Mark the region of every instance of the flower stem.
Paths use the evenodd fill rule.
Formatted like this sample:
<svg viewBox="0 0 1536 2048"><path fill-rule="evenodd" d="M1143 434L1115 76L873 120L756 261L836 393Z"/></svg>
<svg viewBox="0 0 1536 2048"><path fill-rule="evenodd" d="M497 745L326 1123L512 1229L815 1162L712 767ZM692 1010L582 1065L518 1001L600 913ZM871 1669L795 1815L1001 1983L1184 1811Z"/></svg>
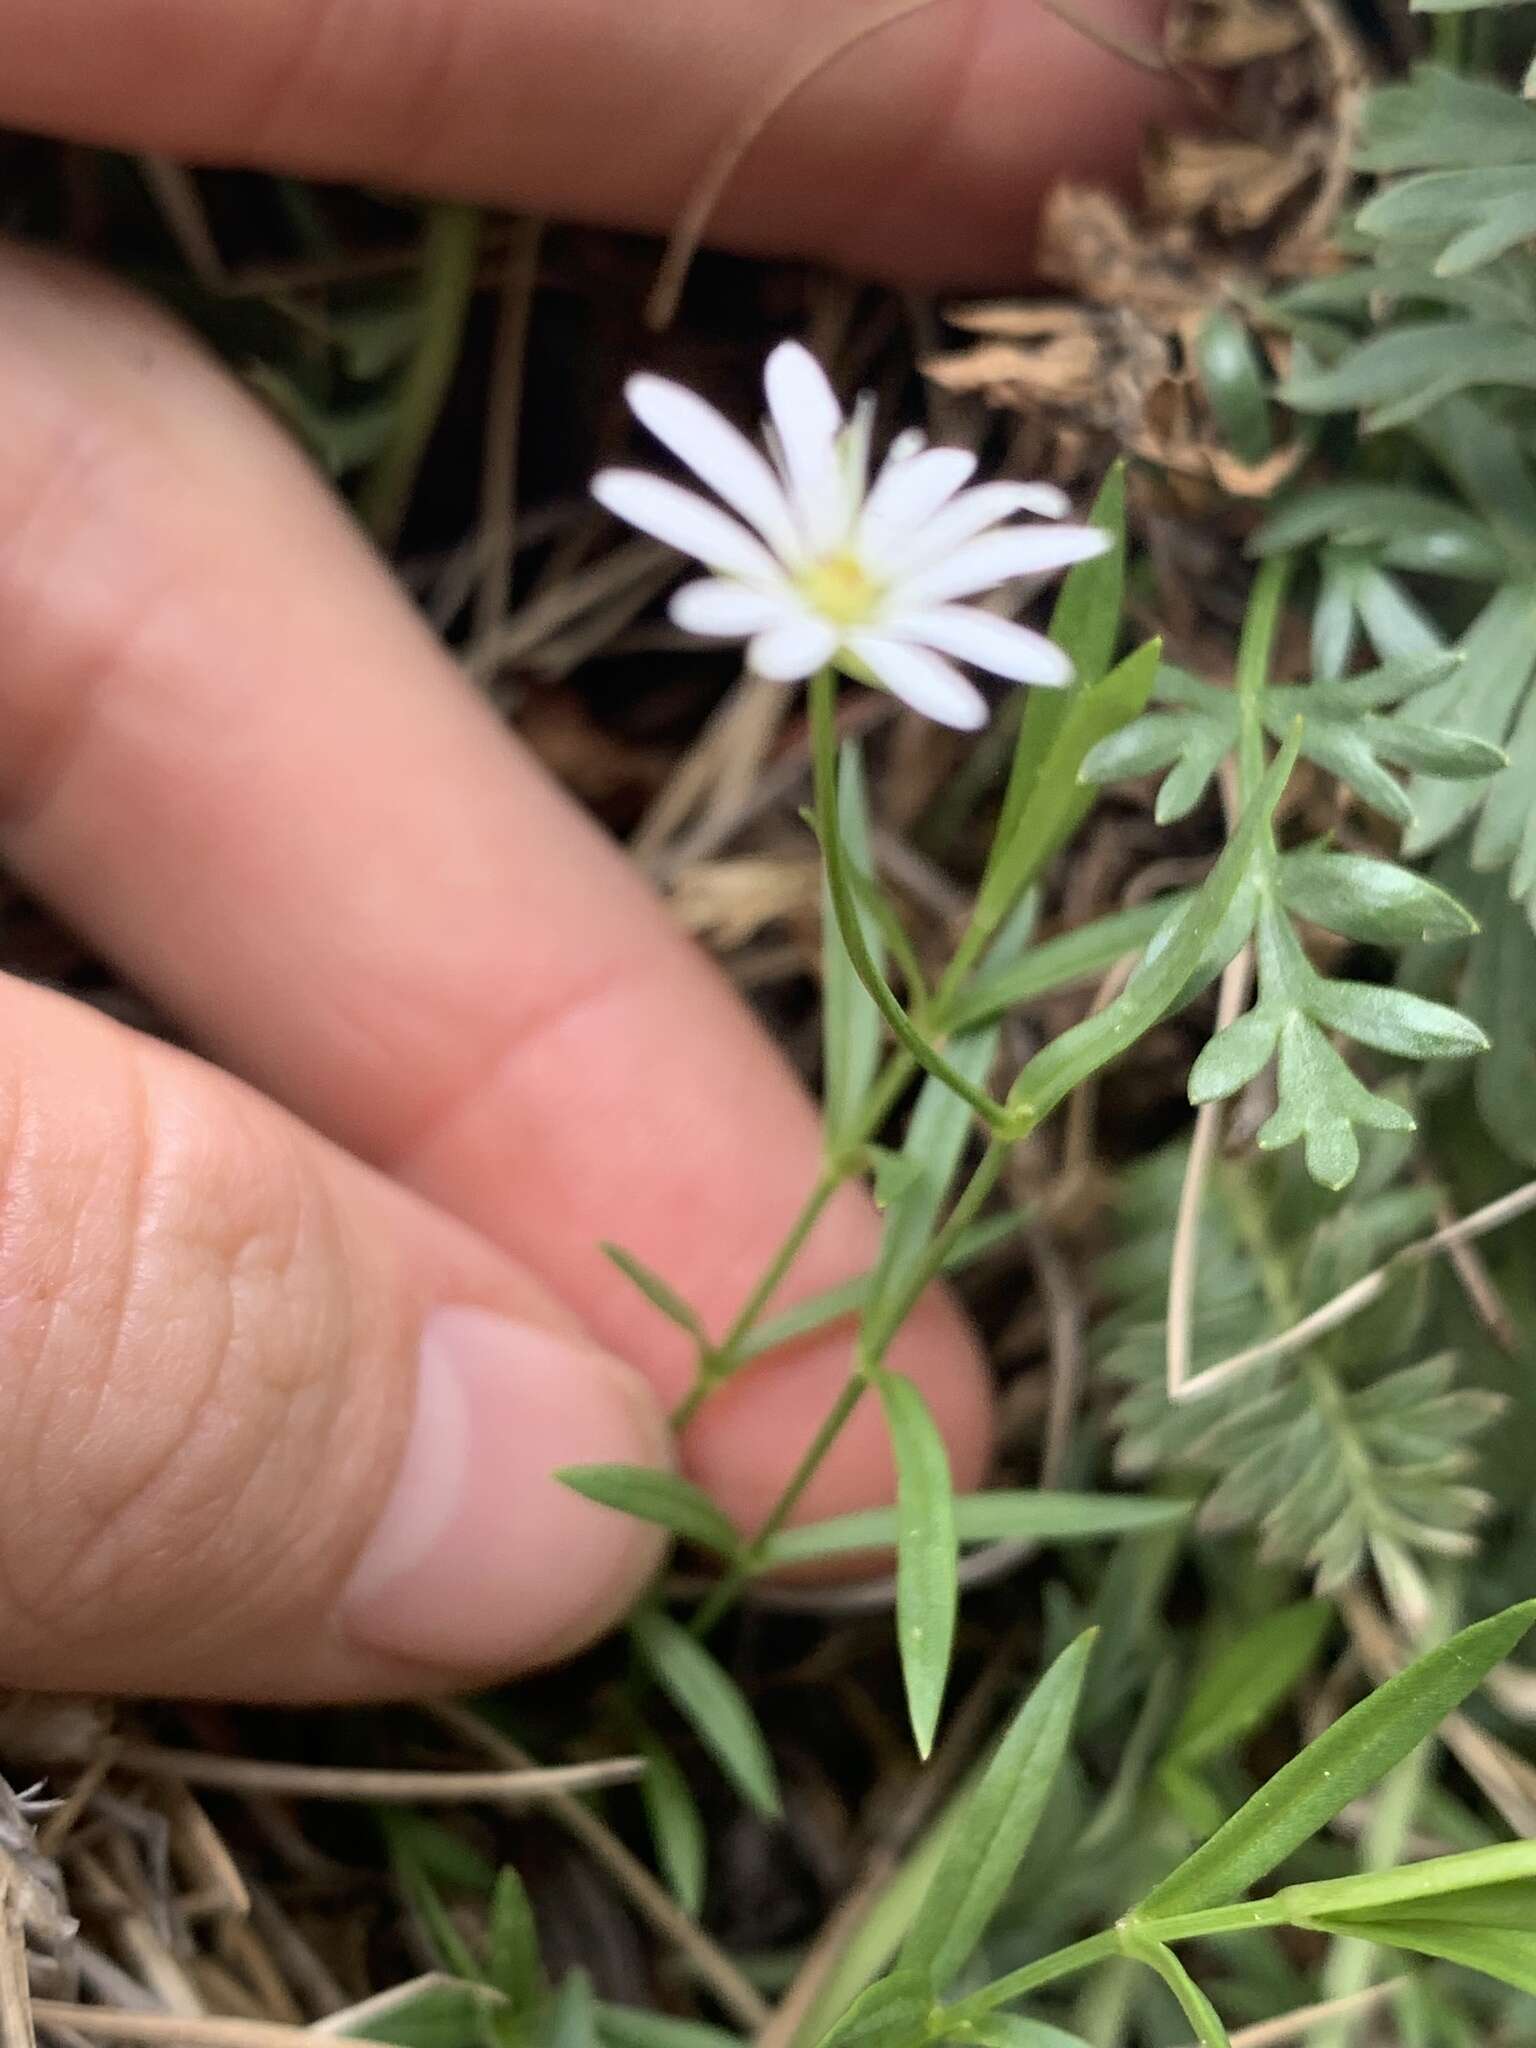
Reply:
<svg viewBox="0 0 1536 2048"><path fill-rule="evenodd" d="M815 817L826 869L829 892L840 934L856 973L899 1042L919 1065L939 1078L995 1131L1006 1127L1008 1110L954 1067L917 1027L885 980L870 953L863 934L838 827L836 795L836 677L829 667L813 678L810 691Z"/></svg>
<svg viewBox="0 0 1536 2048"><path fill-rule="evenodd" d="M941 1273L955 1243L966 1230L995 1185L1009 1154L1010 1143L994 1136L943 1225L898 1291L883 1305L872 1304L865 1332L865 1355L872 1363L882 1363L890 1344L920 1296Z"/></svg>
<svg viewBox="0 0 1536 2048"><path fill-rule="evenodd" d="M738 1351L796 1260L836 1190L847 1176L836 1162L829 1162L719 1345L701 1353L699 1372L692 1387L671 1413L670 1422L676 1432L685 1428L711 1393L738 1370L742 1362Z"/></svg>
<svg viewBox="0 0 1536 2048"><path fill-rule="evenodd" d="M735 1601L760 1564L767 1546L784 1525L853 1413L869 1384L863 1368L852 1374L800 1460L788 1484L729 1572L716 1586L698 1610L691 1625L693 1635L705 1637Z"/></svg>

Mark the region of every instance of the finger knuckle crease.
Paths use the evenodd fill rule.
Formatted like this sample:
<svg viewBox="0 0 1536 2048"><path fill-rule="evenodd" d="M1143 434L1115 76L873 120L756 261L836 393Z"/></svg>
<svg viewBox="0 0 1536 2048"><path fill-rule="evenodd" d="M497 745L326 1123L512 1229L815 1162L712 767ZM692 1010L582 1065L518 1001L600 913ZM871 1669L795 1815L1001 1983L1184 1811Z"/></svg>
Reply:
<svg viewBox="0 0 1536 2048"><path fill-rule="evenodd" d="M291 1602L306 1584L304 1497L317 1481L344 1388L352 1310L336 1245L340 1225L325 1184L281 1129L232 1128L227 1108L181 1080L167 1086L130 1053L116 1078L113 1137L89 1156L45 1158L46 1137L17 1117L0 1204L0 1295L43 1282L14 1404L9 1479L32 1494L28 1512L6 1517L0 1571L9 1612L56 1643L61 1632L94 1642L153 1627L162 1642L228 1616ZM12 1261L32 1246L52 1273L18 1274Z"/></svg>

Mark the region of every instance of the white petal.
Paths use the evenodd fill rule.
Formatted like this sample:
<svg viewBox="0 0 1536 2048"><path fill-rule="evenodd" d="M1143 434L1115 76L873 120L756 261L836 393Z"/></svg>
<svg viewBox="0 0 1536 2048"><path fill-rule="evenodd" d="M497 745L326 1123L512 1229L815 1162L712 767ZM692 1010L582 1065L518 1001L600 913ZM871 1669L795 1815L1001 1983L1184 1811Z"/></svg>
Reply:
<svg viewBox="0 0 1536 2048"><path fill-rule="evenodd" d="M898 433L891 443L887 453L887 461L892 462L904 461L923 451L928 445L927 435L921 428L909 427Z"/></svg>
<svg viewBox="0 0 1536 2048"><path fill-rule="evenodd" d="M729 579L704 579L685 584L675 591L667 608L674 623L689 633L728 639L744 639L764 631L784 620L791 610L787 592L784 599Z"/></svg>
<svg viewBox="0 0 1536 2048"><path fill-rule="evenodd" d="M791 500L806 545L814 551L828 550L845 538L847 502L838 444L844 421L837 399L822 369L806 349L795 343L784 343L771 352L765 370L765 389L777 448L782 456Z"/></svg>
<svg viewBox="0 0 1536 2048"><path fill-rule="evenodd" d="M786 447L796 434L808 435L830 444L841 430L845 421L838 399L821 365L805 346L791 340L774 347L765 364L765 389L771 416Z"/></svg>
<svg viewBox="0 0 1536 2048"><path fill-rule="evenodd" d="M1069 659L1053 642L1031 629L975 607L955 605L914 612L882 622L881 632L895 638L925 645L1011 681L1059 687L1071 682L1073 671Z"/></svg>
<svg viewBox="0 0 1536 2048"><path fill-rule="evenodd" d="M766 680L788 683L806 679L830 661L838 645L836 633L822 620L802 614L775 625L753 638L748 649L747 662L752 672Z"/></svg>
<svg viewBox="0 0 1536 2048"><path fill-rule="evenodd" d="M859 534L859 550L869 552L872 560L881 561L938 512L973 475L977 458L966 450L934 447L900 461L888 460L871 490L865 506Z"/></svg>
<svg viewBox="0 0 1536 2048"><path fill-rule="evenodd" d="M1066 497L1047 484L993 482L963 492L942 507L919 528L892 545L884 565L893 576L910 573L934 563L989 528L1024 510L1054 519L1069 509Z"/></svg>
<svg viewBox="0 0 1536 2048"><path fill-rule="evenodd" d="M1065 497L1051 495L1050 483L982 483L940 507L928 521L895 540L884 555L886 575L912 575L933 566L992 526L997 526L1018 512L1037 512L1046 518L1057 517L1057 498L1061 498L1061 510L1065 510Z"/></svg>
<svg viewBox="0 0 1536 2048"><path fill-rule="evenodd" d="M840 449L844 478L850 493L850 502L854 510L863 503L869 489L870 461L877 407L875 393L861 390L856 399L849 420L840 437Z"/></svg>
<svg viewBox="0 0 1536 2048"><path fill-rule="evenodd" d="M643 374L632 377L624 388L633 412L649 431L761 534L775 552L794 561L798 553L794 523L785 494L766 459L739 430L711 405L687 388L664 378Z"/></svg>
<svg viewBox="0 0 1536 2048"><path fill-rule="evenodd" d="M901 581L892 598L903 612L953 598L973 595L1019 577L1050 575L1072 564L1099 555L1110 546L1110 537L1100 529L1089 527L1028 527L992 532L965 544Z"/></svg>
<svg viewBox="0 0 1536 2048"><path fill-rule="evenodd" d="M975 730L987 724L988 708L980 692L942 656L925 648L873 633L861 633L849 636L848 647L893 695L915 710L941 724L963 730Z"/></svg>
<svg viewBox="0 0 1536 2048"><path fill-rule="evenodd" d="M744 527L706 500L665 480L642 471L606 470L594 478L591 488L594 498L617 517L688 555L692 555L713 569L770 587L782 577L774 558Z"/></svg>

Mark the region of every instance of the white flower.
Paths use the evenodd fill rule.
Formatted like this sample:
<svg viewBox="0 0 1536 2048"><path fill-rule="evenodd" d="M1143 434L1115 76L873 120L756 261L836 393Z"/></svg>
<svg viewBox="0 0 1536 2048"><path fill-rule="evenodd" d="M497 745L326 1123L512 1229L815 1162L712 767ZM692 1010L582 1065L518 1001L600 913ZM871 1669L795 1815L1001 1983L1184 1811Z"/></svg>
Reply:
<svg viewBox="0 0 1536 2048"><path fill-rule="evenodd" d="M873 483L868 480L872 405L865 399L846 420L824 373L804 347L786 342L771 353L765 371L768 458L709 404L683 386L648 374L632 377L625 390L634 413L730 510L649 472L609 468L594 478L593 494L610 512L702 562L714 574L678 588L670 604L672 620L692 633L747 642L747 665L761 677L791 684L832 663L946 725L972 730L987 722L987 702L949 656L1011 681L1060 686L1071 680L1070 662L1046 637L979 607L957 603L1014 578L1050 575L1106 549L1107 535L1085 526L1021 526L1008 523L1022 511L1057 520L1068 508L1062 492L1046 484L995 482L967 488L976 464L964 450L928 446L918 433L899 436Z"/></svg>

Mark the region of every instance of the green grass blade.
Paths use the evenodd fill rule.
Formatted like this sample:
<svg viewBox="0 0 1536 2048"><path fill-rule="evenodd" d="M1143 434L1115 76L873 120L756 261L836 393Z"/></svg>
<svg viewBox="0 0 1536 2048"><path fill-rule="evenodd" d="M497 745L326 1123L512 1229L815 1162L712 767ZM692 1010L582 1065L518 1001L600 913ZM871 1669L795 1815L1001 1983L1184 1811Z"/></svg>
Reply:
<svg viewBox="0 0 1536 2048"><path fill-rule="evenodd" d="M727 1777L752 1807L766 1818L778 1817L780 1802L775 1773L767 1745L750 1706L732 1678L693 1635L666 1616L654 1610L640 1612L631 1619L630 1631L645 1667L696 1732Z"/></svg>
<svg viewBox="0 0 1536 2048"><path fill-rule="evenodd" d="M566 1467L555 1475L568 1488L594 1502L658 1526L727 1558L734 1558L740 1548L739 1534L724 1514L702 1490L676 1474L621 1463Z"/></svg>
<svg viewBox="0 0 1536 2048"><path fill-rule="evenodd" d="M1094 1640L1092 1631L1083 1634L1053 1662L1018 1710L981 1779L970 1795L902 1952L902 1966L921 1972L940 1992L952 1982L982 1938L1031 1841L1065 1755Z"/></svg>
<svg viewBox="0 0 1536 2048"><path fill-rule="evenodd" d="M897 1633L909 1712L919 1755L930 1754L949 1673L958 1608L957 1541L951 1476L946 1445L920 1391L902 1375L880 1369L874 1380L885 1415L897 1469Z"/></svg>
<svg viewBox="0 0 1536 2048"><path fill-rule="evenodd" d="M957 1497L954 1504L958 1540L964 1545L1017 1539L1053 1544L1109 1539L1167 1527L1188 1517L1188 1504L1127 1494L1077 1494L1020 1490L998 1490ZM764 1549L763 1570L893 1546L897 1536L897 1510L878 1507L779 1532Z"/></svg>
<svg viewBox="0 0 1536 2048"><path fill-rule="evenodd" d="M1144 1924L1235 1900L1386 1775L1443 1721L1513 1649L1536 1619L1536 1600L1521 1604L1460 1632L1361 1701L1264 1785L1237 1813L1142 1902L1135 1915Z"/></svg>

